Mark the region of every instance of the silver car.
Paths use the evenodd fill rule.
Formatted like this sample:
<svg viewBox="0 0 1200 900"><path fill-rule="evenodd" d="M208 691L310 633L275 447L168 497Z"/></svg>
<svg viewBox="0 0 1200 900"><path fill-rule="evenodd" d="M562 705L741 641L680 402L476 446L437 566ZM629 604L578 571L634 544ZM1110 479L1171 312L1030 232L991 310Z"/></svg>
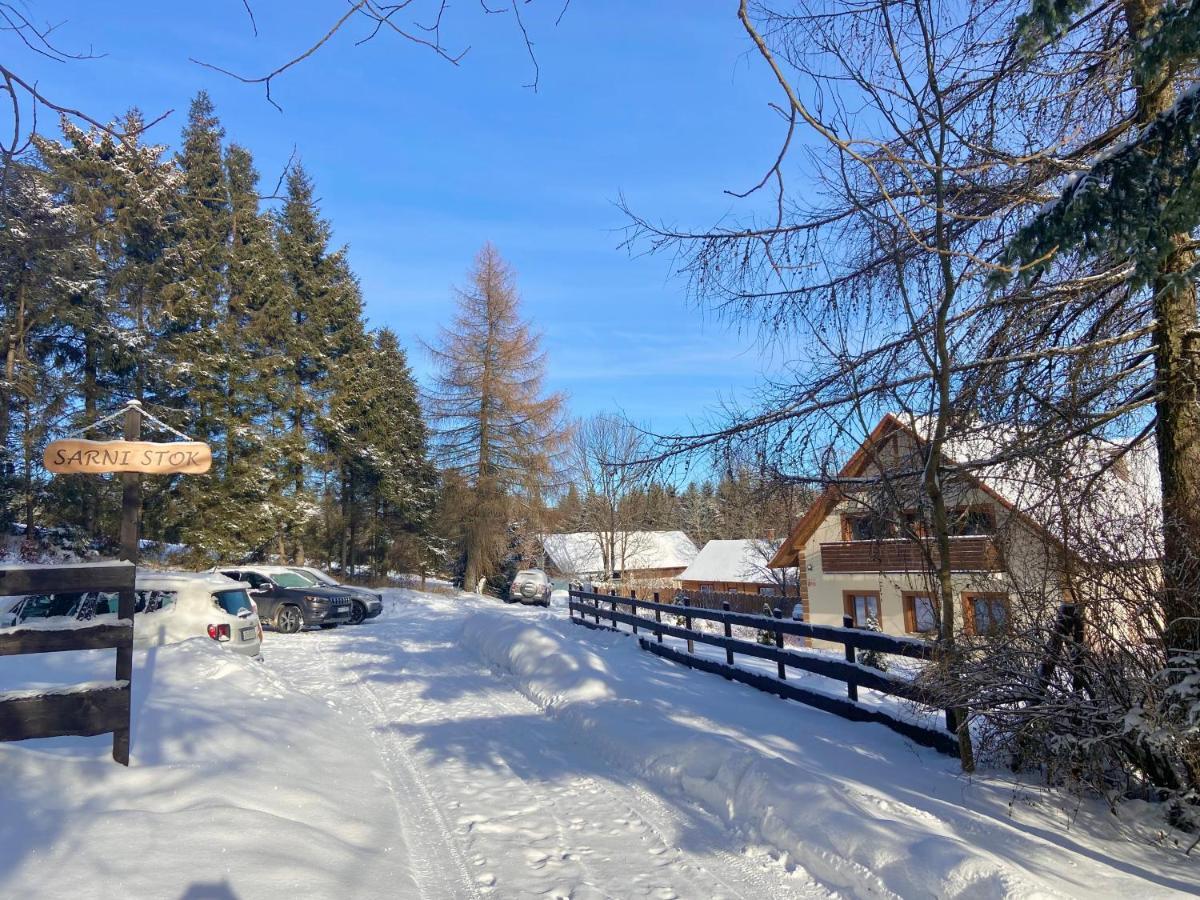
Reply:
<svg viewBox="0 0 1200 900"><path fill-rule="evenodd" d="M518 570L509 589L509 602L520 602L526 604L536 604L549 607L552 586L546 573L540 569Z"/></svg>

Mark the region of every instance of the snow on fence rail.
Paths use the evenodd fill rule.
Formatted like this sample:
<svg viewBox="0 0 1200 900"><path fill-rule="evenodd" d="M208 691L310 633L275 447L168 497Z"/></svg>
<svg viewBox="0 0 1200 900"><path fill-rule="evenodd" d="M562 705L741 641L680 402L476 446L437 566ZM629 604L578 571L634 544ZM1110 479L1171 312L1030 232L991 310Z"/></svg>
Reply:
<svg viewBox="0 0 1200 900"><path fill-rule="evenodd" d="M118 621L86 625L73 620L64 627L18 627L0 630L0 656L91 649L116 649L115 680L26 691L0 692L0 742L72 735L113 734L113 759L126 766L129 760L135 567L129 562L39 567L29 566L0 567L0 597L93 591L118 593Z"/></svg>
<svg viewBox="0 0 1200 900"><path fill-rule="evenodd" d="M923 704L921 691L912 681L857 663L856 648L922 660L932 659L935 647L923 639L900 638L850 627L848 616L843 627L823 626L782 619L781 609L775 608L773 617L732 612L727 603L722 611L660 602L656 592L651 600L571 590L568 607L572 622L590 627L621 631L619 625L629 625L636 636L640 630L654 635L656 640L639 637L639 647L660 657L825 710L850 720L880 723L922 745L957 757L959 753L954 711L945 709L945 730L925 727L858 703L858 691L860 687ZM788 666L845 683L847 698L842 699L787 683ZM783 647L784 634L842 644L845 652L844 660ZM776 678L735 666L735 653L778 663ZM733 626L742 626L774 634L774 647L732 637ZM725 664L693 654L696 642L725 648ZM699 619L723 624L724 635L692 628L693 621ZM663 635L687 641L686 653L663 644ZM682 626L662 622L662 613L683 618ZM653 620L640 615L638 611L655 613ZM628 612L618 610L618 606L630 608Z"/></svg>

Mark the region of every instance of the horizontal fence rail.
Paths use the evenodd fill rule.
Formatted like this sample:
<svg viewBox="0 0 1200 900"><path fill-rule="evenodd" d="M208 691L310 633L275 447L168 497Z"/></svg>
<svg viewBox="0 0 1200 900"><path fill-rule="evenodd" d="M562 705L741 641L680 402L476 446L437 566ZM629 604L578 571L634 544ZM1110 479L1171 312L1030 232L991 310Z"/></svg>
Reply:
<svg viewBox="0 0 1200 900"><path fill-rule="evenodd" d="M857 663L855 650L866 649L922 660L933 659L934 647L924 640L891 636L849 627L824 626L783 619L778 609L770 616L711 609L650 599L571 590L568 607L572 620L579 624L620 631L620 625L629 625L635 635L644 630L656 639L639 638L640 648L664 658L828 711L851 720L877 722L921 744L955 756L959 755L953 714L946 710L946 731L901 720L883 710L866 707L857 702L860 687L922 704L924 695L912 681ZM786 682L786 669L790 667L846 683L847 698L833 697ZM845 660L783 647L784 634L844 645ZM777 663L777 678L734 666L735 653ZM731 636L732 626L751 628L774 635L773 646ZM725 663L693 655L696 642L725 649ZM723 635L691 627L695 619L723 624ZM664 645L663 636L686 641L687 653ZM683 620L683 624L663 620L663 613ZM654 612L653 620L638 613Z"/></svg>
<svg viewBox="0 0 1200 900"><path fill-rule="evenodd" d="M89 592L109 592L118 594L118 621L84 625L72 620L57 628L50 621L0 630L0 656L80 650L116 649L115 679L105 682L34 691L0 692L0 742L75 735L113 734L113 759L126 766L129 761L135 568L130 562L36 567L17 566L0 569L0 596L49 595Z"/></svg>

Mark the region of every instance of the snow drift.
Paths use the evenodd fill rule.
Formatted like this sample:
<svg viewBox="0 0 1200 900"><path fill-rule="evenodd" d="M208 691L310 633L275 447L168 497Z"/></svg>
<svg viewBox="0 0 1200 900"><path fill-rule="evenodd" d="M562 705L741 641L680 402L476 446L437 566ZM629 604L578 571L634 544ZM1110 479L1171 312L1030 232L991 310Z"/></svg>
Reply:
<svg viewBox="0 0 1200 900"><path fill-rule="evenodd" d="M131 765L127 770L108 759L111 737L69 738L0 745L0 847L0 892L6 896L85 897L365 897L414 895L394 806L368 736L358 734L322 700L293 688L262 665L235 655L204 637L135 653ZM0 675L32 685L111 676L112 653L97 651L9 658ZM391 865L377 865L385 853Z"/></svg>
<svg viewBox="0 0 1200 900"><path fill-rule="evenodd" d="M988 779L968 780L957 773L957 764L903 740L880 726L857 724L666 663L639 650L629 637L582 629L546 612L534 617L481 609L465 621L462 640L494 668L511 675L524 695L577 731L580 742L656 792L703 808L743 837L806 869L829 887L853 896L1029 897L1191 893L1198 883L1191 862L1148 846L1145 838L1094 804L1080 804L1071 822L1061 810L1062 799Z"/></svg>

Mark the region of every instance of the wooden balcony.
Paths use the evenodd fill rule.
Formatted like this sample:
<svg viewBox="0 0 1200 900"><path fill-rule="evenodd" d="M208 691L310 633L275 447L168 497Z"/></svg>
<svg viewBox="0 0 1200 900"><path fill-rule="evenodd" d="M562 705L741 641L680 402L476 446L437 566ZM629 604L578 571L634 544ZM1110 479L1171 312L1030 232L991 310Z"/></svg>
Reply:
<svg viewBox="0 0 1200 900"><path fill-rule="evenodd" d="M825 574L901 572L920 572L925 570L927 564L922 549L910 540L873 540L824 543L820 545L822 569ZM1002 568L1001 556L991 536L951 537L951 569L962 572L997 571Z"/></svg>

